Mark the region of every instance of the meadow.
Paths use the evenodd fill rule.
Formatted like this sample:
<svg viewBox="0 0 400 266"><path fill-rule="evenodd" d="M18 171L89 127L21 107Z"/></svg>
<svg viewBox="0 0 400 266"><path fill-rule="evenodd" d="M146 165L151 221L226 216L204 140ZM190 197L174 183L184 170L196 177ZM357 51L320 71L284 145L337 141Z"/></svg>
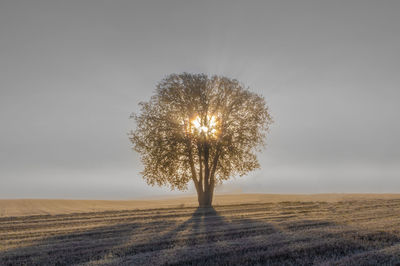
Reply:
<svg viewBox="0 0 400 266"><path fill-rule="evenodd" d="M214 208L197 208L195 198L160 199L151 201L102 201L0 200L0 265L216 265L392 265L400 264L400 195L345 195L341 194L311 195L259 195L234 195L216 196Z"/></svg>

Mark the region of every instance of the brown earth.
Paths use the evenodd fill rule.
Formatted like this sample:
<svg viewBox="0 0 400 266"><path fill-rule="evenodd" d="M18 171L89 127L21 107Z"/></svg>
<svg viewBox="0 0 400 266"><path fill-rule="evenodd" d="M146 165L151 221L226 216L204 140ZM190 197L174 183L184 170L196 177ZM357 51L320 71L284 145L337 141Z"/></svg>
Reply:
<svg viewBox="0 0 400 266"><path fill-rule="evenodd" d="M206 208L200 209L193 206L196 202L195 198L146 201L97 201L19 200L2 201L2 210L8 210L0 220L0 265L217 265L396 265L400 265L400 195L365 195L332 194L328 195L229 195L217 196L215 208ZM50 215L23 215L45 213L54 213ZM12 212L20 217L11 217ZM5 202L14 204L5 206Z"/></svg>
<svg viewBox="0 0 400 266"><path fill-rule="evenodd" d="M149 209L154 208L187 207L191 206L196 208L198 204L196 196L189 197L175 197L141 200L74 200L52 199L0 199L0 217L35 215L45 215L66 214L88 212L115 211L120 210ZM216 195L213 204L214 206L232 204L255 203L279 202L286 201L316 201L333 202L353 200L374 199L400 199L400 194L301 194L226 194L224 195Z"/></svg>

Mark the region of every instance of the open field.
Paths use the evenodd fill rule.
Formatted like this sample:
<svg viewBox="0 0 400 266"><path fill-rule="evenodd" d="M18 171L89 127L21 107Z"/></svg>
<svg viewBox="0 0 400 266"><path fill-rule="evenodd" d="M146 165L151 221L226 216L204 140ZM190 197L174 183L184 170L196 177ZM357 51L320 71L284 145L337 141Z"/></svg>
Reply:
<svg viewBox="0 0 400 266"><path fill-rule="evenodd" d="M198 209L193 206L195 199L188 200L176 199L164 201L163 208L156 209L152 206L156 201L141 205L117 208L114 201L116 210L102 209L93 200L91 207L84 212L84 207L75 213L70 213L74 208L66 208L68 202L64 201L65 214L47 215L24 215L23 210L15 211L20 217L9 216L10 209L0 219L0 265L26 264L31 265L79 264L86 265L192 265L216 264L259 265L267 264L280 265L284 264L307 265L313 264L324 265L373 265L380 264L393 265L400 264L400 195L333 195L243 195L239 196L229 195L215 198L218 205L211 209ZM55 206L47 213L60 213Z"/></svg>
<svg viewBox="0 0 400 266"><path fill-rule="evenodd" d="M145 209L185 207L197 207L198 203L195 195L188 197L173 197L145 200L72 200L50 199L14 199L8 200L4 199L0 199L0 217L39 215L72 214L73 213L92 212L115 211L141 209ZM400 194L305 194L224 194L222 195L216 195L213 202L214 206L222 205L241 204L266 203L273 203L285 201L301 201L314 202L318 201L329 202L333 202L355 200L382 199L400 199Z"/></svg>

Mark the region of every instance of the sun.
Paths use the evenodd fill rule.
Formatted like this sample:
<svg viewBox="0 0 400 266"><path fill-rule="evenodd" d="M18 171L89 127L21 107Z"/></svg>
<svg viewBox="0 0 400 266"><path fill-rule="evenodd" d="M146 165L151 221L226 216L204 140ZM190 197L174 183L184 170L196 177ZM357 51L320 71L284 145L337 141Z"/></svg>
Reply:
<svg viewBox="0 0 400 266"><path fill-rule="evenodd" d="M205 122L204 120L203 122L202 119L198 116L194 119L191 122L191 123L196 130L197 131L200 133L204 133L210 135L215 135L216 132L217 120L215 116L208 116L207 114Z"/></svg>

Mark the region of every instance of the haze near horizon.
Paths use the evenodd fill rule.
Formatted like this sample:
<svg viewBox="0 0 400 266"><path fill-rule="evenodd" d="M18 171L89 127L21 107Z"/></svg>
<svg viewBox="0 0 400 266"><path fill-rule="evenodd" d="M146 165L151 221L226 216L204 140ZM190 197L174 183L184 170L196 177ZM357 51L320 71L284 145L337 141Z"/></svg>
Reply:
<svg viewBox="0 0 400 266"><path fill-rule="evenodd" d="M139 110L138 103L149 99L154 92L157 82L169 74L182 72L215 74L237 79L265 98L275 122L267 139L267 147L259 156L261 169L247 176L232 180L217 188L218 193L400 193L400 149L399 100L400 22L398 15L400 2L351 0L346 2L298 1L117 1L112 2L88 0L63 2L49 1L0 1L0 135L0 198L68 198L91 199L130 199L155 196L195 194L193 186L185 193L147 186L139 173L142 169L138 156L131 148L127 133L134 126L128 115Z"/></svg>

